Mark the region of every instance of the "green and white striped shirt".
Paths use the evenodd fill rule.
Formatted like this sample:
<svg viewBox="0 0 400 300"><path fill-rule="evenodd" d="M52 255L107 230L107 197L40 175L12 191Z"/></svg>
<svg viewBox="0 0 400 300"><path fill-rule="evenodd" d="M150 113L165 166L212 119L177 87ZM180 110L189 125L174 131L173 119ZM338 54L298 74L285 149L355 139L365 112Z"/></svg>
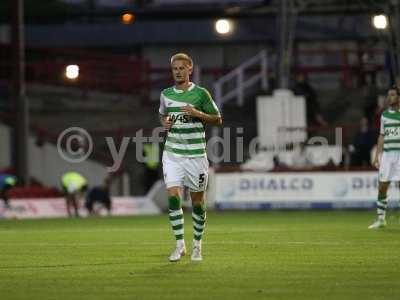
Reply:
<svg viewBox="0 0 400 300"><path fill-rule="evenodd" d="M173 86L162 91L160 98L160 104L159 113L164 116L167 115L172 118L173 124L167 135L164 150L177 156L186 157L197 157L206 156L206 149L205 128L201 120L187 115L180 111L181 107L189 105L200 111L208 114L219 115L219 111L210 94L207 90L192 83L187 91L178 90Z"/></svg>
<svg viewBox="0 0 400 300"><path fill-rule="evenodd" d="M384 144L383 151L400 151L400 111L396 111L389 109L382 113L381 117L380 126L380 134L384 135Z"/></svg>

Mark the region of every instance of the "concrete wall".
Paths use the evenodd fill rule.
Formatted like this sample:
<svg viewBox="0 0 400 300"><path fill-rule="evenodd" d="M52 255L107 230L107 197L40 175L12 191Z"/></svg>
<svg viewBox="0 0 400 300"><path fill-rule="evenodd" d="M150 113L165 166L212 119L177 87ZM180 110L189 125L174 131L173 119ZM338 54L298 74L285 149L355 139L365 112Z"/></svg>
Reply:
<svg viewBox="0 0 400 300"><path fill-rule="evenodd" d="M105 166L97 162L90 160L75 164L65 161L59 154L55 145L49 143L45 143L41 146L38 146L36 142L36 137L30 136L28 142L28 159L31 176L37 179L46 186L60 187L60 178L64 172L75 171L80 173L87 178L90 186L100 185L108 173ZM8 167L11 165L10 138L10 128L0 123L0 168ZM119 189L119 183L114 181L112 188L112 194L117 194Z"/></svg>
<svg viewBox="0 0 400 300"><path fill-rule="evenodd" d="M75 164L65 161L60 155L54 145L47 143L40 147L36 146L36 138L31 136L29 139L29 164L31 175L32 176L38 179L47 186L53 186L58 187L60 184L60 178L64 172L75 171L80 173L88 179L89 185L99 185L107 175L105 166L93 161L88 160L84 162Z"/></svg>

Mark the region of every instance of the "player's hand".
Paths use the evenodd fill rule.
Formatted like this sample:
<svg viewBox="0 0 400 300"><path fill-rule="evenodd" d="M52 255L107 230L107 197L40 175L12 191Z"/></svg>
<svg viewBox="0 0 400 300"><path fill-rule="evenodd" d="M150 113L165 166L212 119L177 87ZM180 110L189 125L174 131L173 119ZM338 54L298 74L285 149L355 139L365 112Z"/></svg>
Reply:
<svg viewBox="0 0 400 300"><path fill-rule="evenodd" d="M173 124L173 122L170 116L169 116L165 118L164 121L164 127L166 131L169 131L171 128Z"/></svg>
<svg viewBox="0 0 400 300"><path fill-rule="evenodd" d="M380 163L379 159L380 158L376 157L373 162L373 166L378 169L379 169Z"/></svg>
<svg viewBox="0 0 400 300"><path fill-rule="evenodd" d="M189 105L185 105L187 106L181 107L181 112L183 112L188 115L195 117L198 117L200 112L193 107Z"/></svg>

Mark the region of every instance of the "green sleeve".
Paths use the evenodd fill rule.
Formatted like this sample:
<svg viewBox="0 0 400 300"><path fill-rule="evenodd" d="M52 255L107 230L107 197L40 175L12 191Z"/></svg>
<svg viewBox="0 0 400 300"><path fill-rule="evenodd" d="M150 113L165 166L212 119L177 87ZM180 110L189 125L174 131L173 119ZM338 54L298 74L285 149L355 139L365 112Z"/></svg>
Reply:
<svg viewBox="0 0 400 300"><path fill-rule="evenodd" d="M213 115L220 115L219 109L213 100L209 92L205 89L203 89L203 94L202 109L205 113Z"/></svg>

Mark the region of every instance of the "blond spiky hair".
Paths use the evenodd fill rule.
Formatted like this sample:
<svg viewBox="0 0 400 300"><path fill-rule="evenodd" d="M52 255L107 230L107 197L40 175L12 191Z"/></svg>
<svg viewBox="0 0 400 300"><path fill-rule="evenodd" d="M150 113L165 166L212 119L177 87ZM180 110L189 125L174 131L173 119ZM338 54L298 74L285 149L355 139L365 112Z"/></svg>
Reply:
<svg viewBox="0 0 400 300"><path fill-rule="evenodd" d="M177 53L171 57L171 65L174 61L181 60L185 61L190 65L188 66L193 67L193 61L190 56L184 53Z"/></svg>

